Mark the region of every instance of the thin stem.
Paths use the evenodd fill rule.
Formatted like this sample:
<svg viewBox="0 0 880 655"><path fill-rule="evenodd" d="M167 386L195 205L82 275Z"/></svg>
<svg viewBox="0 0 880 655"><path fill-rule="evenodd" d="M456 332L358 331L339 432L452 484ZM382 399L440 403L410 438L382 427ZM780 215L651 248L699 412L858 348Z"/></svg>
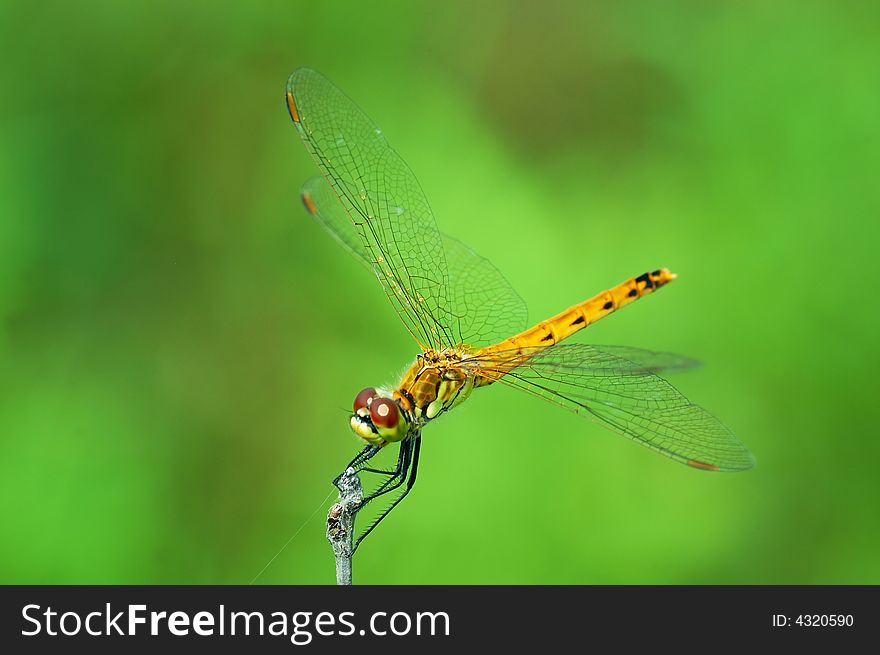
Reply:
<svg viewBox="0 0 880 655"><path fill-rule="evenodd" d="M360 480L354 468L349 466L339 478L337 485L340 492L338 502L331 507L328 513L326 534L334 553L336 565L336 577L337 585L352 585L352 557L354 549L354 527L355 517L363 502L363 492Z"/></svg>

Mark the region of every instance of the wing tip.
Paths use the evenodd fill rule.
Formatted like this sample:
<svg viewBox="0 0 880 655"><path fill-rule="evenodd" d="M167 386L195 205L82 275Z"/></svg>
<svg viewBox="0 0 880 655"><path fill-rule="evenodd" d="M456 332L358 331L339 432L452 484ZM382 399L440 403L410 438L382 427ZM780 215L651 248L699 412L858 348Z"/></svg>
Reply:
<svg viewBox="0 0 880 655"><path fill-rule="evenodd" d="M293 121L298 124L301 122L299 114L294 95L289 85L286 94L286 100L288 111Z"/></svg>
<svg viewBox="0 0 880 655"><path fill-rule="evenodd" d="M293 121L298 124L301 122L299 109L297 105L295 96L297 87L302 76L314 73L311 69L302 67L293 71L288 78L286 88L286 102L289 113Z"/></svg>
<svg viewBox="0 0 880 655"><path fill-rule="evenodd" d="M690 459L685 462L690 467L701 470L720 472L738 472L750 470L756 465L756 461L751 452L746 451L744 460L724 465L714 464L693 459Z"/></svg>
<svg viewBox="0 0 880 655"><path fill-rule="evenodd" d="M313 216L317 214L317 207L314 201L310 192L306 191L302 191L300 196L302 203L308 212Z"/></svg>
<svg viewBox="0 0 880 655"><path fill-rule="evenodd" d="M687 465L697 469L711 471L720 471L720 466L696 460L691 459L686 462Z"/></svg>

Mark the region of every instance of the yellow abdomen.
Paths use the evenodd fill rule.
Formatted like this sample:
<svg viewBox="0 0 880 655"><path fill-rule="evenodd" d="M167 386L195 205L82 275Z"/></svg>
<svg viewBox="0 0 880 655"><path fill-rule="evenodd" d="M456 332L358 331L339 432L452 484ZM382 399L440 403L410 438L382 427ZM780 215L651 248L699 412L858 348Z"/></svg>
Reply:
<svg viewBox="0 0 880 655"><path fill-rule="evenodd" d="M664 268L632 278L583 302L579 303L528 329L499 343L481 349L474 354L475 357L485 358L493 353L503 351L507 353L521 349L529 349L532 353L534 348L553 345L626 305L660 288L676 277L669 270ZM528 359L528 354L524 353L522 358L504 356L504 366L495 366L497 373L487 376L481 384L489 384Z"/></svg>

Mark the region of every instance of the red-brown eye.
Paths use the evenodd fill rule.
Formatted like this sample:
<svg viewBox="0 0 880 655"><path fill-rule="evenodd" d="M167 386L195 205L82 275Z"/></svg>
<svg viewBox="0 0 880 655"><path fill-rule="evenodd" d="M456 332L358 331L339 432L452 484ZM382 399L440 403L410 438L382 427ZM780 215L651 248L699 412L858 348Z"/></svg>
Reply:
<svg viewBox="0 0 880 655"><path fill-rule="evenodd" d="M368 387L359 392L356 397L353 404L353 408L355 412L370 405L372 400L377 396L376 388Z"/></svg>
<svg viewBox="0 0 880 655"><path fill-rule="evenodd" d="M370 413L373 424L379 427L386 428L393 428L397 425L399 418L399 411L395 402L385 398L375 398L370 405Z"/></svg>

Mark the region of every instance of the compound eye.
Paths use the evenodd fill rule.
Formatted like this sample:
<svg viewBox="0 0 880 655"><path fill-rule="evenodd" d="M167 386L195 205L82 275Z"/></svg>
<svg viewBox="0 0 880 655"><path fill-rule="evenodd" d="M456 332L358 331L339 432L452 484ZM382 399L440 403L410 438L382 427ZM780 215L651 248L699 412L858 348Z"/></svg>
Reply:
<svg viewBox="0 0 880 655"><path fill-rule="evenodd" d="M376 388L368 387L359 392L356 397L353 404L353 409L355 413L359 410L370 406L371 402L376 398L377 394Z"/></svg>
<svg viewBox="0 0 880 655"><path fill-rule="evenodd" d="M399 419L399 411L397 405L394 401L384 398L377 398L372 401L369 408L372 421L375 426L386 428L393 428L397 426Z"/></svg>

